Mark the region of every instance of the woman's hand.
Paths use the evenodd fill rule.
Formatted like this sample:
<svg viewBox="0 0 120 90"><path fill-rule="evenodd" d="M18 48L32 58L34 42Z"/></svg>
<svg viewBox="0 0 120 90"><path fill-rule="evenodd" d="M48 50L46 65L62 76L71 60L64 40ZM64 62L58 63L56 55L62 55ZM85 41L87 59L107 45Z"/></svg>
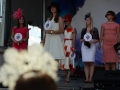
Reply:
<svg viewBox="0 0 120 90"><path fill-rule="evenodd" d="M75 53L76 50L73 46L72 49L72 55L71 56L73 57Z"/></svg>
<svg viewBox="0 0 120 90"><path fill-rule="evenodd" d="M14 39L14 43L18 44L19 46L19 42L15 40Z"/></svg>
<svg viewBox="0 0 120 90"><path fill-rule="evenodd" d="M91 44L94 43L94 40L92 40L88 42Z"/></svg>
<svg viewBox="0 0 120 90"><path fill-rule="evenodd" d="M99 44L98 47L99 50L101 50L101 44Z"/></svg>
<svg viewBox="0 0 120 90"><path fill-rule="evenodd" d="M81 42L85 42L85 40L84 39L80 39Z"/></svg>
<svg viewBox="0 0 120 90"><path fill-rule="evenodd" d="M40 44L42 44L44 46L45 41L43 40L41 40Z"/></svg>
<svg viewBox="0 0 120 90"><path fill-rule="evenodd" d="M21 39L23 40L19 41L19 43L23 43L21 42L25 41L25 39Z"/></svg>
<svg viewBox="0 0 120 90"><path fill-rule="evenodd" d="M72 56L73 57L75 53L75 51L72 51L71 57Z"/></svg>

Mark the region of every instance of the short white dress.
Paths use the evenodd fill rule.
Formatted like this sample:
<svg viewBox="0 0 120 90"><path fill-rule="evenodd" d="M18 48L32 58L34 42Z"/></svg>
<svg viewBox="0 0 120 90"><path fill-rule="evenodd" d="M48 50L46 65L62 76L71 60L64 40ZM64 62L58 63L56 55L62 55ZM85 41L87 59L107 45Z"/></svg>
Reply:
<svg viewBox="0 0 120 90"><path fill-rule="evenodd" d="M82 54L82 61L85 62L95 62L96 46L96 44L94 43L92 43L90 48L88 48L85 44L84 46L84 42L82 42L81 50ZM93 40L98 39L99 41L99 36L97 28L94 28L94 33L93 31L94 35L92 35L92 38ZM81 34L82 38L81 38L82 40L84 36L86 32L86 31L87 30L83 29Z"/></svg>
<svg viewBox="0 0 120 90"><path fill-rule="evenodd" d="M59 34L46 34L45 42L44 46L45 50L49 52L54 58L54 59L59 60L64 60L65 59L65 55L63 45L63 41L62 41L60 36L62 35ZM51 21L51 26L49 30L56 30L54 31L59 30L59 23L56 23L53 18Z"/></svg>

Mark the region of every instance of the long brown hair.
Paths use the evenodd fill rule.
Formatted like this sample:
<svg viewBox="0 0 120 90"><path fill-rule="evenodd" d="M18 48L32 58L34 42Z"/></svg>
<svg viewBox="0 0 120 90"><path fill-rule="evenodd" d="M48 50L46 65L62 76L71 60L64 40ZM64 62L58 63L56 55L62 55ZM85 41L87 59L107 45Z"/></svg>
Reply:
<svg viewBox="0 0 120 90"><path fill-rule="evenodd" d="M54 20L57 24L59 20L59 14L57 8L56 9L56 15L54 19ZM52 20L53 18L53 14L52 12L49 18L49 20Z"/></svg>
<svg viewBox="0 0 120 90"><path fill-rule="evenodd" d="M91 17L87 17L86 20L87 18L90 19L90 31L92 35L94 31L93 18ZM87 29L87 24L86 27Z"/></svg>

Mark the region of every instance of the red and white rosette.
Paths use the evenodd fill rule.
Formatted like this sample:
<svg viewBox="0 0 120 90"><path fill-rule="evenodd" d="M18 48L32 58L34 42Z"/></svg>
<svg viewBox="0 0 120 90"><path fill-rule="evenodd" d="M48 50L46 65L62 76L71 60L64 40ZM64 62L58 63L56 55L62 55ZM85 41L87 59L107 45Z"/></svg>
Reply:
<svg viewBox="0 0 120 90"><path fill-rule="evenodd" d="M84 40L87 41L91 41L92 39L92 35L90 33L86 33L84 36Z"/></svg>
<svg viewBox="0 0 120 90"><path fill-rule="evenodd" d="M51 21L49 20L45 22L44 27L45 30L49 30L51 27Z"/></svg>

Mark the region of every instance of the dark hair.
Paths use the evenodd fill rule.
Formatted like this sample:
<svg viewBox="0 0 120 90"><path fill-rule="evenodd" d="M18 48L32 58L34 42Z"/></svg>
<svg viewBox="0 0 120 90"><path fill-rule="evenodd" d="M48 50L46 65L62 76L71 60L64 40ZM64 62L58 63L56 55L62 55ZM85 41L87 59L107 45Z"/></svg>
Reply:
<svg viewBox="0 0 120 90"><path fill-rule="evenodd" d="M40 71L30 71L36 74L34 75L36 76L25 78L24 76L26 73L20 76L16 83L14 90L57 90L57 86L53 79L47 75L46 74L42 75L40 75ZM29 73L28 71L27 73Z"/></svg>
<svg viewBox="0 0 120 90"><path fill-rule="evenodd" d="M108 11L105 16L106 18L108 14L109 15L115 16L113 18L113 22L114 21L117 19L116 15L114 11Z"/></svg>
<svg viewBox="0 0 120 90"><path fill-rule="evenodd" d="M64 31L67 27L67 26L66 24L64 27Z"/></svg>
<svg viewBox="0 0 120 90"><path fill-rule="evenodd" d="M21 27L20 26L19 20L18 18L16 24L17 28ZM23 16L22 16L24 21L23 26L24 27L26 27L25 17Z"/></svg>
<svg viewBox="0 0 120 90"><path fill-rule="evenodd" d="M59 20L59 13L56 7L57 12L56 13L56 17L55 15L54 21L57 23ZM52 12L49 18L49 20L52 20L53 16L53 14Z"/></svg>

